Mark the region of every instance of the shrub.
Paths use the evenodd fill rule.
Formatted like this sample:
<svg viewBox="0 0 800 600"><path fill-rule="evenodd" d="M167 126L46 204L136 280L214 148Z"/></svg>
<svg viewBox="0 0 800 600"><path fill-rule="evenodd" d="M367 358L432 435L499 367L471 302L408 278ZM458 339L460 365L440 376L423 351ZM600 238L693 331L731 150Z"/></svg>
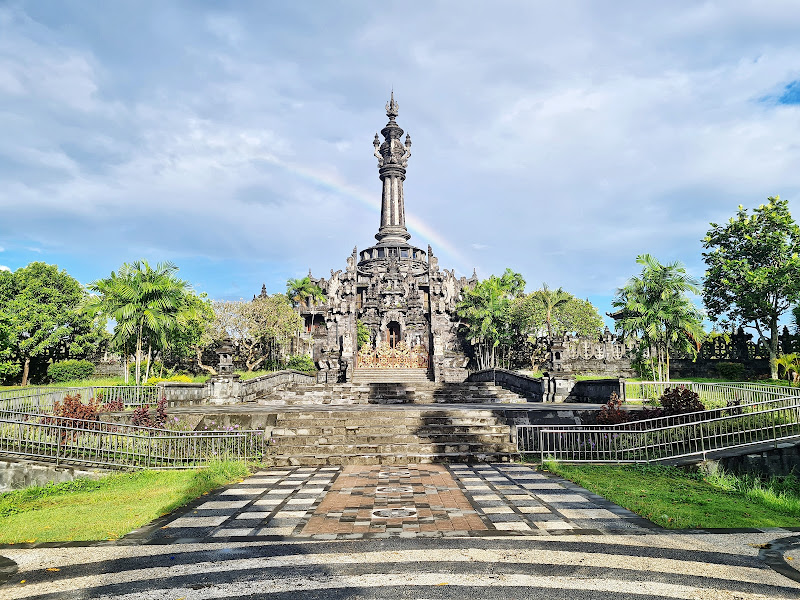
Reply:
<svg viewBox="0 0 800 600"><path fill-rule="evenodd" d="M101 405L99 411L102 412L120 412L124 411L124 403L122 399L118 398Z"/></svg>
<svg viewBox="0 0 800 600"><path fill-rule="evenodd" d="M193 383L193 378L186 375L173 375L167 378L152 377L148 379L147 386L154 385L163 382L172 382Z"/></svg>
<svg viewBox="0 0 800 600"><path fill-rule="evenodd" d="M48 366L47 370L48 380L55 383L85 379L94 374L95 368L94 364L85 360L74 360L70 359L54 363Z"/></svg>
<svg viewBox="0 0 800 600"><path fill-rule="evenodd" d="M704 406L700 400L698 394L683 386L676 387L668 387L661 396L659 400L663 408L664 416L670 416L706 410Z"/></svg>
<svg viewBox="0 0 800 600"><path fill-rule="evenodd" d="M614 425L627 422L631 419L631 415L626 411L621 408L622 401L614 391L612 393L608 402L595 417L595 423L599 425Z"/></svg>
<svg viewBox="0 0 800 600"><path fill-rule="evenodd" d="M307 355L294 355L289 357L286 363L286 369L290 369L305 372L315 371L315 366L311 357Z"/></svg>
<svg viewBox="0 0 800 600"><path fill-rule="evenodd" d="M746 378L746 366L740 363L726 362L721 362L716 367L717 372L721 378L730 381L744 381Z"/></svg>
<svg viewBox="0 0 800 600"><path fill-rule="evenodd" d="M150 410L150 404L145 404L135 409L131 418L131 424L137 426L156 428L164 428L167 419L166 408L166 398L162 398L156 405L155 411L155 415L151 417Z"/></svg>

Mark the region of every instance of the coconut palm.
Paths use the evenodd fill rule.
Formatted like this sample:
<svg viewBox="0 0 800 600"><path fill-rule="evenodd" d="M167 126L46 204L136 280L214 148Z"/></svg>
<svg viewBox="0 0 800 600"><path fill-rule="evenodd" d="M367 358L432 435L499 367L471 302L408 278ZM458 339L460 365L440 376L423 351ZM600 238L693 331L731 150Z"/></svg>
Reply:
<svg viewBox="0 0 800 600"><path fill-rule="evenodd" d="M102 313L116 322L111 342L119 349L135 348L135 384L141 384L141 368L144 342L148 341L148 356L152 355L153 347L165 347L168 332L179 323L184 313L192 308L186 299L192 288L188 283L175 277L177 266L170 262L158 263L154 269L147 261L136 261L132 264L124 263L117 273L112 272L109 277L91 283L88 288L97 294L89 304L89 311L96 313Z"/></svg>
<svg viewBox="0 0 800 600"><path fill-rule="evenodd" d="M545 322L547 330L548 339L552 340L552 325L553 311L569 302L572 296L560 287L555 290L549 289L546 283L542 283L542 289L532 293L531 297L541 306L545 313Z"/></svg>
<svg viewBox="0 0 800 600"><path fill-rule="evenodd" d="M779 374L782 370L785 378L789 381L796 382L800 373L800 354L796 353L789 353L781 356L776 359Z"/></svg>
<svg viewBox="0 0 800 600"><path fill-rule="evenodd" d="M641 274L633 277L619 290L612 304L619 309L620 316L617 325L624 337L638 336L646 346L654 350L659 380L669 380L670 351L681 349L694 354L697 350L697 342L703 338L702 314L687 297L688 292L699 293L698 282L688 274L682 264L678 262L662 265L651 254L637 256L637 262L643 266Z"/></svg>

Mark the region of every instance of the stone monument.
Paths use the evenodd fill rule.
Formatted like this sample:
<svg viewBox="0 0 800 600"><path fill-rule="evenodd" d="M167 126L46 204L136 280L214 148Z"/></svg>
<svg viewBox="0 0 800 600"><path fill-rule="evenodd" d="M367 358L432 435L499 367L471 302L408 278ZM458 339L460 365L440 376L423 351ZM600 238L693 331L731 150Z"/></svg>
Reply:
<svg viewBox="0 0 800 600"><path fill-rule="evenodd" d="M426 368L435 381L452 382L463 381L467 375L467 358L465 342L458 334L460 320L456 313L456 306L464 289L477 284L475 272L470 279L456 276L453 270L441 270L430 246L425 251L409 243L410 235L406 226L404 184L412 144L411 139L396 122L399 107L392 94L386 108L388 122L372 142L382 188L380 222L375 244L362 250L354 249L343 270L332 270L329 279L310 277L326 294L325 305L315 307L316 320L307 308L301 306L312 348L312 357L325 372L325 380L332 381L332 366L338 362L337 381L351 381L356 369L381 368L391 369ZM370 343L356 349L357 321L361 321L370 332Z"/></svg>

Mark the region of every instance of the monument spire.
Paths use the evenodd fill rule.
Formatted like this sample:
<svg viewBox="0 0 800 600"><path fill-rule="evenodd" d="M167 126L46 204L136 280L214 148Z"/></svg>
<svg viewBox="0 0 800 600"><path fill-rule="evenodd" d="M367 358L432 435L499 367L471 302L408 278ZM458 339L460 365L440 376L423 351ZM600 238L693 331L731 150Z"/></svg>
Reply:
<svg viewBox="0 0 800 600"><path fill-rule="evenodd" d="M382 198L380 228L375 237L381 245L404 243L411 237L406 228L405 219L403 186L408 160L411 154L411 136L406 135L405 143L401 142L403 131L395 121L400 107L394 99L392 90L390 100L386 105L386 112L389 122L380 132L384 139L382 144L377 132L373 141L375 155L378 160L379 177L382 183Z"/></svg>

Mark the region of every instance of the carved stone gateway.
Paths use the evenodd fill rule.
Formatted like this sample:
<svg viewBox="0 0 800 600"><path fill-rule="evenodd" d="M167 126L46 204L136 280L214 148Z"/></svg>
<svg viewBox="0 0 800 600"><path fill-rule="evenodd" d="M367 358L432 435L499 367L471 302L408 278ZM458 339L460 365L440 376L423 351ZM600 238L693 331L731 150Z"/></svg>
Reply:
<svg viewBox="0 0 800 600"><path fill-rule="evenodd" d="M463 290L477 283L477 276L457 278L453 271L441 270L430 246L426 251L409 244L410 234L406 227L403 184L411 151L411 140L397 124L398 106L392 95L385 108L389 121L373 141L382 188L380 225L375 237L378 243L359 251L356 247L346 262L345 270L331 271L329 279L311 277L326 293L326 302L313 310L317 315L311 328L312 311L300 308L311 334L313 358L328 381L335 377L340 381L350 381L357 368L384 368L388 369L427 368L436 381L464 381L468 360L458 335L459 319L455 310ZM356 352L354 348L359 319L370 332L370 341ZM325 327L318 326L320 314ZM332 374L338 362L338 374Z"/></svg>

